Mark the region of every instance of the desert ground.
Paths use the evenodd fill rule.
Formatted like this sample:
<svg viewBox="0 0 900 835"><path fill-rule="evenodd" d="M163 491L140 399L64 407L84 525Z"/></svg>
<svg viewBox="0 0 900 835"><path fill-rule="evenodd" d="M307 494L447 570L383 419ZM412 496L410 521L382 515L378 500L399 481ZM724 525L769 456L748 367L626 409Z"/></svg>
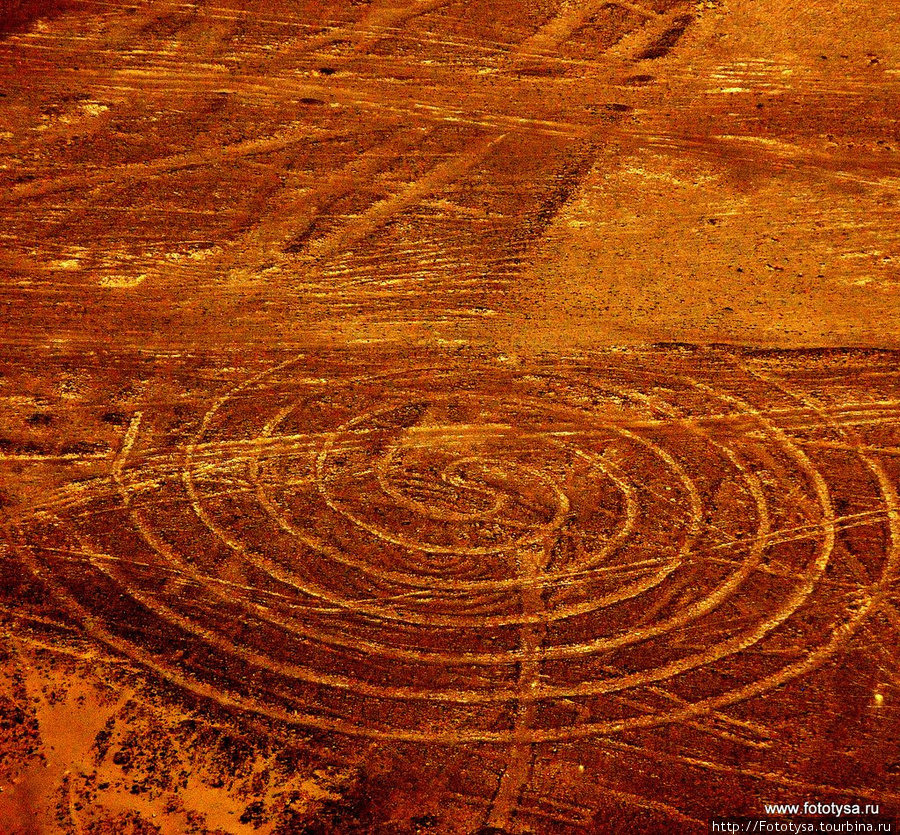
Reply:
<svg viewBox="0 0 900 835"><path fill-rule="evenodd" d="M583 835L591 833L706 833L715 817L766 818L765 804L818 802L877 806L877 821L900 828L900 6L873 0L218 0L214 2L0 0L0 835Z"/></svg>

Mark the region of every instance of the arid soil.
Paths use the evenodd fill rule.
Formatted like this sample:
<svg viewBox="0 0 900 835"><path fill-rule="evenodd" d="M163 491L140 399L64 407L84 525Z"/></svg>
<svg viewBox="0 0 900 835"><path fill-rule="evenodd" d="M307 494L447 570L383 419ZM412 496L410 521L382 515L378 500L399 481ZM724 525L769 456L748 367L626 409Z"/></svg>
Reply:
<svg viewBox="0 0 900 835"><path fill-rule="evenodd" d="M900 813L900 109L900 9L864 0L620 0L390 0L276 3L34 2L0 4L0 835L461 835L708 832L712 816L763 816L765 802L877 804L881 823Z"/></svg>

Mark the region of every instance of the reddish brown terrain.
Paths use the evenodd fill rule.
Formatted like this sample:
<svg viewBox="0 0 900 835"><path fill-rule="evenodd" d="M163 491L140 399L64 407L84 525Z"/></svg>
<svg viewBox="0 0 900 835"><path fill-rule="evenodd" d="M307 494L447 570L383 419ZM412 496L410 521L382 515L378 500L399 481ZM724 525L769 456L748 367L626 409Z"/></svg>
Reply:
<svg viewBox="0 0 900 835"><path fill-rule="evenodd" d="M765 817L764 803L877 804L880 823L900 826L900 38L894 3L839 0L339 0L205 3L0 0L0 835L487 835L708 832L713 816Z"/></svg>

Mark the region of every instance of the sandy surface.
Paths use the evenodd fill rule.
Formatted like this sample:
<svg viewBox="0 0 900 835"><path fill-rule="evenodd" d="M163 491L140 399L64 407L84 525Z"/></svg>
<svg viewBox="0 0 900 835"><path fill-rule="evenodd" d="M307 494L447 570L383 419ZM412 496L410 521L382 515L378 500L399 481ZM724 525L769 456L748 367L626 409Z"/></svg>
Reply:
<svg viewBox="0 0 900 835"><path fill-rule="evenodd" d="M885 822L900 809L900 496L899 12L888 3L764 0L302 2L0 4L0 834L5 835L352 835L705 832L715 815L761 815L771 801L875 804Z"/></svg>

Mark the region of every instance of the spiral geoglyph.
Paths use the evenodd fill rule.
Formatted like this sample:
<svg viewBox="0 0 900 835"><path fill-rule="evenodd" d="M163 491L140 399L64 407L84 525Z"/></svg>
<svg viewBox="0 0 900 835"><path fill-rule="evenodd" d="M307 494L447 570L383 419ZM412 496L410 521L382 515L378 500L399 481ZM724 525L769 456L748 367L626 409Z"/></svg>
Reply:
<svg viewBox="0 0 900 835"><path fill-rule="evenodd" d="M847 640L860 616L820 590L835 556L834 512L827 481L775 418L733 394L700 380L625 364L565 370L487 365L476 372L446 366L375 374L312 376L293 360L241 384L212 403L190 443L168 451L137 440L115 477L122 526L115 537L72 518L44 527L43 540L66 540L86 555L97 588L62 569L55 573L57 591L100 638L193 692L282 721L371 737L440 741L541 741L607 733L683 720L752 698L817 666ZM146 629L98 616L100 589L113 586L132 601ZM153 633L178 634L187 649L177 661L154 649ZM883 557L883 579L896 569L896 542ZM799 657L778 649L787 638L804 648Z"/></svg>

